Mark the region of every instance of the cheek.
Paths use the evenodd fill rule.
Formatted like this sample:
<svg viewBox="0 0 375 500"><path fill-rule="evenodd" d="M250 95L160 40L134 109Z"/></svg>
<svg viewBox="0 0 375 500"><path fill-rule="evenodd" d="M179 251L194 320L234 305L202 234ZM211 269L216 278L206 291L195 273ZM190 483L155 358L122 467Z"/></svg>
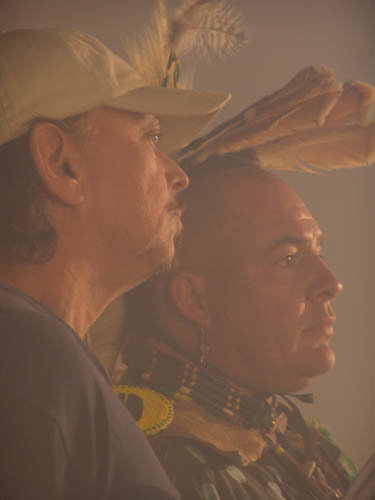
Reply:
<svg viewBox="0 0 375 500"><path fill-rule="evenodd" d="M159 213L166 205L168 193L165 178L162 171L149 155L134 154L133 151L131 167L128 165L124 167L121 173L122 180L119 182L125 186L123 197L126 198L125 203L130 207L135 207L139 214L143 213L145 217L150 220L157 218Z"/></svg>
<svg viewBox="0 0 375 500"><path fill-rule="evenodd" d="M264 325L270 336L270 344L278 347L279 351L289 350L293 351L297 349L306 306L305 301L296 289L291 289L275 285L264 288L264 299L266 306L263 310Z"/></svg>
<svg viewBox="0 0 375 500"><path fill-rule="evenodd" d="M157 159L154 153L150 154L146 154L143 152L133 156L134 159L132 171L130 173L134 192L133 197L142 200L142 208L150 217L157 216L158 212L165 207L168 200L168 187L162 166L158 164Z"/></svg>
<svg viewBox="0 0 375 500"><path fill-rule="evenodd" d="M236 269L223 273L221 277L214 280L211 292L212 301L210 305L215 323L215 328L226 329L234 335L238 335L238 344L243 345L255 338L257 342L267 343L271 350L275 344L279 349L283 342L290 344L298 334L306 306L301 290L284 276L270 276L265 270L247 270L244 265L241 269Z"/></svg>
<svg viewBox="0 0 375 500"><path fill-rule="evenodd" d="M254 280L251 287L243 287L238 296L240 297L234 316L244 338L251 342L255 347L263 349L270 357L277 358L285 351L295 350L298 345L302 321L305 309L305 303L297 294L277 281L266 283L261 280Z"/></svg>

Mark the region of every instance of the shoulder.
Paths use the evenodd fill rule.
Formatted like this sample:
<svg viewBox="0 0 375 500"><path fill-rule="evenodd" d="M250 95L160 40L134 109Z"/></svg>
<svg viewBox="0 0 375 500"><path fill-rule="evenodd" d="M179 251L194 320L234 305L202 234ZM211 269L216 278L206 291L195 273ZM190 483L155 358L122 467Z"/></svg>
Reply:
<svg viewBox="0 0 375 500"><path fill-rule="evenodd" d="M16 399L41 408L53 408L75 398L78 403L90 384L108 383L100 372L100 365L72 329L50 311L23 294L0 288L0 386L3 396L14 402Z"/></svg>
<svg viewBox="0 0 375 500"><path fill-rule="evenodd" d="M74 333L68 326L51 311L46 308L30 297L16 290L11 290L0 286L0 332L1 340L7 345L13 342L19 345L23 342L35 343L31 334L32 333L41 338L44 337L47 341L53 331L59 333L70 331L71 335Z"/></svg>

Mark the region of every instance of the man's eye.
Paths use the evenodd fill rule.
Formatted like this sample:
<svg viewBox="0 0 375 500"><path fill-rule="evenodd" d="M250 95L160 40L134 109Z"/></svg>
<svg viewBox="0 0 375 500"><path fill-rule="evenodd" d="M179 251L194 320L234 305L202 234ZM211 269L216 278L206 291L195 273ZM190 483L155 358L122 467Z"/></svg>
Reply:
<svg viewBox="0 0 375 500"><path fill-rule="evenodd" d="M153 133L155 134L151 134L150 137L151 142L155 143L153 144L158 144L161 138L161 134L159 133Z"/></svg>
<svg viewBox="0 0 375 500"><path fill-rule="evenodd" d="M293 263L296 257L297 257L297 253L293 253L295 254L289 254L285 257L284 258L281 262L282 264L287 266Z"/></svg>

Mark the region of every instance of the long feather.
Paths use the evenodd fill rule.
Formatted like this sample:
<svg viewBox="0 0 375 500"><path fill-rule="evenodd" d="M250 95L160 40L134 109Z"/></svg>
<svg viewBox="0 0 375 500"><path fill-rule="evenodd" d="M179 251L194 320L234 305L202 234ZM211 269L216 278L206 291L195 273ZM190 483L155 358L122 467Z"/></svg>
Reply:
<svg viewBox="0 0 375 500"><path fill-rule="evenodd" d="M193 49L197 54L209 60L214 56L223 56L230 55L236 52L247 43L247 35L241 27L240 17L232 10L229 0L189 0L175 13L168 16L164 0L159 0L150 24L144 31L142 38L125 42L125 54L128 61L143 79L151 85L156 86L176 86L178 82L179 62L179 57L188 55ZM184 70L179 84L185 88L191 87L193 79L192 72Z"/></svg>
<svg viewBox="0 0 375 500"><path fill-rule="evenodd" d="M222 0L188 0L176 14L171 17L168 35L168 44L179 56L183 56L193 49L197 49L197 52L210 61L212 55L219 56L223 56L230 55L238 51L248 41L246 32L241 26L241 21L239 15L235 13L230 2Z"/></svg>
<svg viewBox="0 0 375 500"><path fill-rule="evenodd" d="M208 156L246 150L252 147L257 152L263 167L283 170L300 169L320 169L325 170L369 165L375 162L375 129L374 120L375 98L375 88L367 83L356 82L343 85L336 81L333 72L326 68L308 67L301 71L283 88L253 104L231 119L220 125L209 134L193 142L180 152L177 159L186 169L193 168L203 162Z"/></svg>
<svg viewBox="0 0 375 500"><path fill-rule="evenodd" d="M136 71L149 85L160 87L164 78L170 51L166 43L168 35L168 21L166 7L164 0L158 0L153 16L150 23L145 29L142 38L126 41L124 48L126 58L131 65Z"/></svg>

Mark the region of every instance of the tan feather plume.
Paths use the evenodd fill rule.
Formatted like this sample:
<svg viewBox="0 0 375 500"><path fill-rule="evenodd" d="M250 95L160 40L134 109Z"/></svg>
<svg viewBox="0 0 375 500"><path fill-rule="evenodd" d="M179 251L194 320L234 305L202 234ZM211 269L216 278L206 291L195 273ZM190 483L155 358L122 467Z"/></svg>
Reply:
<svg viewBox="0 0 375 500"><path fill-rule="evenodd" d="M205 58L210 60L212 55L219 56L223 56L230 55L238 51L248 41L246 33L241 26L240 16L235 13L232 7L231 2L222 0L188 0L170 19L167 44L181 57L194 49Z"/></svg>
<svg viewBox="0 0 375 500"><path fill-rule="evenodd" d="M191 143L176 158L188 169L200 164L210 155L236 151L241 151L251 148L255 149L264 168L284 170L325 170L363 166L375 163L375 127L374 120L375 98L375 88L367 83L356 82L343 85L337 82L332 71L326 68L317 69L311 66L302 70L283 88L253 104L237 115L215 129L209 134Z"/></svg>
<svg viewBox="0 0 375 500"><path fill-rule="evenodd" d="M126 40L124 47L126 58L130 64L141 77L151 86L161 86L165 74L170 51L166 43L168 31L168 19L164 0L158 0L151 22L147 26L144 31L141 39L134 39Z"/></svg>
<svg viewBox="0 0 375 500"><path fill-rule="evenodd" d="M174 81L171 75L178 64L178 58L189 54L192 50L208 60L214 56L223 56L230 55L236 52L247 43L247 35L241 27L240 18L233 10L228 0L187 0L180 9L168 16L164 0L158 0L152 21L142 35L142 39L125 42L126 59L144 80L153 86L165 86L167 81L167 86L173 86ZM184 71L181 83L184 88L191 87L192 81L191 73ZM167 65L172 54L174 64Z"/></svg>

